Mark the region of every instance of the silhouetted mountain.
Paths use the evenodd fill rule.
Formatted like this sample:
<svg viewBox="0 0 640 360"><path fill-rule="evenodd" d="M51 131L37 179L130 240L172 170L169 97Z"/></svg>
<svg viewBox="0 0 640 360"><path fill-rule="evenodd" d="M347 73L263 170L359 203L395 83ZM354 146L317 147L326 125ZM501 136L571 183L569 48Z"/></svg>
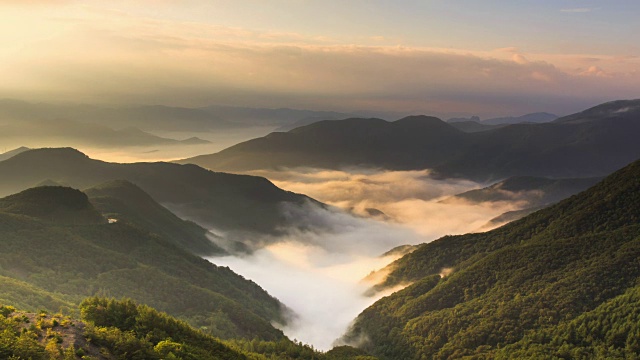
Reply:
<svg viewBox="0 0 640 360"><path fill-rule="evenodd" d="M304 118L295 122L288 124L283 125L275 129L274 132L286 132L294 129L300 127L310 125L317 122L327 120L338 120L336 119L332 119L321 117L307 117L309 118Z"/></svg>
<svg viewBox="0 0 640 360"><path fill-rule="evenodd" d="M436 118L421 116L410 117L393 122L376 119L351 119L319 122L284 133L274 133L233 146L218 153L177 161L181 163L194 163L210 169L240 171L269 168L307 166L337 169L352 166L368 166L395 170L432 169L440 176L469 178L480 181L492 181L520 175L573 178L605 176L640 156L640 142L636 139L640 131L640 119L634 111L626 110L637 101L609 103L606 112L590 112L541 124L515 124L488 131L465 133Z"/></svg>
<svg viewBox="0 0 640 360"><path fill-rule="evenodd" d="M285 126L295 123L304 119L320 119L324 120L333 119L344 119L354 116L350 114L328 111L319 111L295 109L283 108L274 109L268 108L256 108L214 105L200 108L202 110L228 122L232 123L256 126L269 126L267 125Z"/></svg>
<svg viewBox="0 0 640 360"><path fill-rule="evenodd" d="M85 194L75 189L60 187L38 187L0 199L0 261L2 265L0 283L12 285L2 289L2 299L19 298L19 294L41 297L45 300L31 302L23 298L21 304L54 306L66 303L77 304L86 296L101 295L120 298L125 297L150 305L186 320L214 335L227 338L233 337L260 338L270 340L281 339L285 336L270 323L285 321L283 305L254 283L234 273L230 269L216 266L182 249L163 238L124 222L108 223L89 202ZM55 313L60 308L47 308ZM16 279L13 285L7 278Z"/></svg>
<svg viewBox="0 0 640 360"><path fill-rule="evenodd" d="M152 233L164 237L179 247L198 255L223 254L227 252L213 243L207 236L214 240L216 236L195 223L180 219L168 210L159 204L141 189L135 185L125 180L116 180L95 186L84 191L89 197L91 202L104 216L112 221L124 221Z"/></svg>
<svg viewBox="0 0 640 360"><path fill-rule="evenodd" d="M553 122L560 123L575 123L597 122L605 120L633 120L637 121L640 116L640 99L636 100L621 100L604 103L578 113L559 118Z"/></svg>
<svg viewBox="0 0 640 360"><path fill-rule="evenodd" d="M540 210L546 206L536 206L534 207L530 207L518 210L508 211L491 219L485 224L483 226L476 230L478 232L487 231L506 224L513 221L520 219L528 215Z"/></svg>
<svg viewBox="0 0 640 360"><path fill-rule="evenodd" d="M0 154L0 161L3 161L12 157L20 153L31 149L28 148L23 146L12 150L8 151L4 153Z"/></svg>
<svg viewBox="0 0 640 360"><path fill-rule="evenodd" d="M500 127L507 126L505 125L490 125L484 124L474 121L458 121L456 122L449 122L449 124L458 129L465 132L470 133L492 130Z"/></svg>
<svg viewBox="0 0 640 360"><path fill-rule="evenodd" d="M323 121L292 130L286 133L272 133L263 138L254 139L231 147L216 154L200 156L180 161L178 163L194 163L209 168L231 170L235 171L253 169L304 166L332 168L338 168L342 166L367 166L391 168L423 168L425 163L433 166L458 157L465 137L464 133L436 118L421 116L412 116L393 122L377 119L354 119Z"/></svg>
<svg viewBox="0 0 640 360"><path fill-rule="evenodd" d="M521 176L516 177L512 177L481 189L471 190L454 196L449 199L462 199L476 203L487 202L507 201L512 202L516 201L525 203L525 207L541 206L557 202L585 190L599 182L603 178L552 179L539 177ZM450 200L443 200L444 203Z"/></svg>
<svg viewBox="0 0 640 360"><path fill-rule="evenodd" d="M359 315L346 339L361 342L363 348L384 359L461 358L572 358L571 354L597 354L598 358L633 357L639 349L636 335L640 328L640 315L637 311L640 274L640 160L609 176L593 187L568 199L490 232L446 237L421 246L388 266L390 273L378 289L404 284L411 285L377 302Z"/></svg>
<svg viewBox="0 0 640 360"><path fill-rule="evenodd" d="M473 116L469 118L451 118L447 120L447 123L453 124L474 122L483 125L504 125L524 123L541 123L550 122L555 120L559 117L556 115L544 112L537 112L519 116L513 116L493 118L482 120L477 116Z"/></svg>
<svg viewBox="0 0 640 360"><path fill-rule="evenodd" d="M461 117L463 118L450 118L445 121L450 124L461 123L465 123L469 122L480 123L480 121L481 121L479 116L472 116L468 118Z"/></svg>
<svg viewBox="0 0 640 360"><path fill-rule="evenodd" d="M134 127L128 127L118 130L99 124L87 123L65 119L49 119L47 120L21 120L0 125L0 141L10 142L39 143L57 143L72 144L76 146L107 147L173 145L183 145L206 144L210 142L197 138L192 138L185 140L177 140L156 136Z"/></svg>
<svg viewBox="0 0 640 360"><path fill-rule="evenodd" d="M321 204L305 196L281 190L266 179L259 177L218 173L206 170L194 165L182 165L167 163L141 163L125 164L109 163L91 159L79 151L69 148L40 149L24 152L0 163L0 191L5 194L12 193L31 187L47 179L81 189L114 180L127 180L140 187L155 200L180 216L195 221L203 226L212 227L225 231L275 233L286 227L306 227L308 222L294 217L290 212L296 208Z"/></svg>
<svg viewBox="0 0 640 360"><path fill-rule="evenodd" d="M113 128L134 127L148 131L156 130L171 131L207 131L219 129L227 129L237 127L237 125L222 120L204 110L178 107L160 106L144 106L110 107L91 105L67 105L39 103L31 103L19 100L4 99L0 101L0 121L20 120L37 121L41 122L56 119L63 119L83 123L94 123Z"/></svg>
<svg viewBox="0 0 640 360"><path fill-rule="evenodd" d="M507 117L493 118L482 120L482 123L488 125L501 125L508 124L531 123L543 123L550 122L555 120L559 117L556 115L544 112L536 112L538 113L533 113L515 117Z"/></svg>

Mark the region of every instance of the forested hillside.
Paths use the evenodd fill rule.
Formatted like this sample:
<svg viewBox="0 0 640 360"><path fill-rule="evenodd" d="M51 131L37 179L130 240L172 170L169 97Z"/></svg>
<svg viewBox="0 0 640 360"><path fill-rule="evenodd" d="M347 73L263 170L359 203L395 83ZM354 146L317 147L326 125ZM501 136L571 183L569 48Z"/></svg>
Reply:
<svg viewBox="0 0 640 360"><path fill-rule="evenodd" d="M273 340L283 338L283 333L272 326L271 322L285 323L284 306L257 285L234 273L230 269L216 266L182 249L167 239L125 222L108 223L91 204L85 194L77 190L63 187L40 187L27 190L0 200L0 282L4 285L0 299L25 310L70 308L84 297L96 295L128 297L189 321L193 325L206 328L209 333L226 338L243 337Z"/></svg>
<svg viewBox="0 0 640 360"><path fill-rule="evenodd" d="M361 350L345 346L338 347L326 353L319 352L311 347L284 338L276 341L242 340L224 341L193 328L186 323L145 305L140 305L128 299L119 300L93 297L83 300L79 307L80 318L59 313L51 314L44 311L30 313L18 310L12 306L0 304L0 359L56 360L110 360L114 359L133 360L243 360L247 359L260 360L274 359L291 360L377 360Z"/></svg>
<svg viewBox="0 0 640 360"><path fill-rule="evenodd" d="M190 251L200 256L227 253L210 239L215 239L215 235L195 223L181 219L157 202L137 186L127 180L115 180L83 190L88 195L92 204L106 217L114 221L124 221L160 236L164 237L182 249Z"/></svg>
<svg viewBox="0 0 640 360"><path fill-rule="evenodd" d="M420 247L389 266L390 274L378 289L401 284L412 284L403 290L380 300L360 314L346 339L355 342L367 338L360 346L385 359L441 359L471 357L480 358L546 358L584 358L599 357L634 358L638 352L638 317L637 298L640 275L640 162L636 162L609 176L589 190L495 230L485 233L446 237Z"/></svg>

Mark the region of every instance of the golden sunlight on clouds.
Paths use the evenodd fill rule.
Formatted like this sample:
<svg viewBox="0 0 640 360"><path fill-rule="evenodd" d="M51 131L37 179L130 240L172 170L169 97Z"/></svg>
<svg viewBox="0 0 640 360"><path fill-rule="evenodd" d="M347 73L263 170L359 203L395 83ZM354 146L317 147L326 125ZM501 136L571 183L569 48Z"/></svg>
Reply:
<svg viewBox="0 0 640 360"><path fill-rule="evenodd" d="M520 209L524 203L518 200L479 204L457 199L453 201L450 196L483 186L471 181L459 179L436 180L429 176L429 170L415 171L381 171L370 169L354 169L350 171L324 170L304 168L277 171L254 171L249 174L266 177L279 187L293 192L306 194L320 201L352 212L367 217L370 209L382 211L386 220L406 226L427 239L432 240L447 234L458 234L476 231L486 225L489 220L505 212Z"/></svg>
<svg viewBox="0 0 640 360"><path fill-rule="evenodd" d="M514 106L519 106L531 99L557 97L565 99L578 90L583 98L600 97L604 88L611 97L626 97L637 89L640 78L638 58L582 54L574 55L525 53L513 47L486 51L476 51L398 46L364 46L335 44L325 37L270 30L255 30L181 21L141 17L118 11L91 6L61 7L7 7L0 15L0 38L5 45L0 52L1 96L45 100L88 102L162 103L191 106L218 103L265 106L331 107L335 109L414 110L445 111L453 106L459 111L483 111L496 107L501 97L516 97ZM384 37L375 34L370 38L380 42Z"/></svg>

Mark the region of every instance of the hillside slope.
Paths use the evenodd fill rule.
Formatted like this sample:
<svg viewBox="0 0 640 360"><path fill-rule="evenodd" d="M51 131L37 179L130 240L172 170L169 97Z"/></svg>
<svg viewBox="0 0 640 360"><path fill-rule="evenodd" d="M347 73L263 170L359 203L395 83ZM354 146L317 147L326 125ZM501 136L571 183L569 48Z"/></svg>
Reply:
<svg viewBox="0 0 640 360"><path fill-rule="evenodd" d="M215 239L215 235L193 222L182 220L155 201L139 187L125 180L115 180L92 187L84 190L93 205L106 217L114 221L125 221L150 232L166 238L179 247L201 256L226 254L226 252L206 236Z"/></svg>
<svg viewBox="0 0 640 360"><path fill-rule="evenodd" d="M61 187L39 187L0 199L0 244L3 250L0 254L0 280L14 288L2 290L10 300L20 294L48 293L52 300L33 303L21 300L21 305L31 305L25 310L37 310L30 306L41 304L54 311L63 304L76 303L86 296L101 295L131 298L186 320L193 325L207 327L209 332L219 337L257 337L269 340L283 338L283 333L271 326L272 322L285 323L284 306L254 283L234 273L228 268L218 267L176 246L166 239L124 222L110 223L100 217L89 201L86 195L77 190ZM47 208L65 216L50 218ZM32 204L44 204L43 208L34 208ZM84 221L63 221L71 218L81 219ZM57 199L54 205L49 205L52 199Z"/></svg>
<svg viewBox="0 0 640 360"><path fill-rule="evenodd" d="M380 300L360 314L346 339L350 341L366 338L371 341L361 346L384 359L451 359L467 357L490 358L497 356L520 358L506 349L512 349L520 354L545 354L561 357L568 352L596 348L605 352L603 357L619 354L623 357L638 353L637 338L616 335L619 329L637 329L634 315L623 315L634 305L640 273L640 160L609 176L592 188L552 206L490 232L446 237L420 247L389 266L390 274L377 289L412 283L406 288ZM594 335L578 326L594 318L606 319L614 323L601 327L605 333ZM571 340L561 349L552 345L561 343L564 336ZM607 315L606 308L618 309Z"/></svg>

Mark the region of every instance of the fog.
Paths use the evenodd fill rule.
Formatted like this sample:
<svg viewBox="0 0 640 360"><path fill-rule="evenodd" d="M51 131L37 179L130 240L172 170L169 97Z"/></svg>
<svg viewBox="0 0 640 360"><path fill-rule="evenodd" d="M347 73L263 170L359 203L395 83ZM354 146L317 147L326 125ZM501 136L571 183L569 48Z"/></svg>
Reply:
<svg viewBox="0 0 640 360"><path fill-rule="evenodd" d="M390 171L366 169L352 169L340 171L304 168L279 171L255 171L250 174L264 176L283 189L308 195L318 200L363 216L369 215L368 209L376 209L384 213L384 218L394 223L401 224L424 236L427 241L449 234L461 234L475 231L485 225L487 221L507 211L519 209L523 204L517 201L487 202L480 204L458 199L448 199L449 197L469 190L481 188L487 185L461 179L452 179L440 180L432 178L429 170L407 171Z"/></svg>
<svg viewBox="0 0 640 360"><path fill-rule="evenodd" d="M388 171L365 169L353 169L341 171L332 171L313 169L290 169L282 171L261 171L253 173L268 178L281 188L305 194L336 207L328 210L312 206L288 209L289 215L309 224L314 231L290 230L284 237L264 239L266 246L250 255L209 258L213 263L225 266L254 281L294 311L297 315L283 329L286 335L322 350L329 350L360 312L386 294L378 294L369 298L363 294L373 284L362 280L373 271L381 269L400 256L380 256L398 245L428 242L448 234L460 234L477 230L492 218L506 211L517 208L517 204L508 202L473 204L461 200L441 202L445 198L484 185L464 180L437 180L430 177L428 171ZM369 216L371 207L380 210L384 216L374 212L374 217ZM441 276L448 276L452 269L443 269Z"/></svg>

